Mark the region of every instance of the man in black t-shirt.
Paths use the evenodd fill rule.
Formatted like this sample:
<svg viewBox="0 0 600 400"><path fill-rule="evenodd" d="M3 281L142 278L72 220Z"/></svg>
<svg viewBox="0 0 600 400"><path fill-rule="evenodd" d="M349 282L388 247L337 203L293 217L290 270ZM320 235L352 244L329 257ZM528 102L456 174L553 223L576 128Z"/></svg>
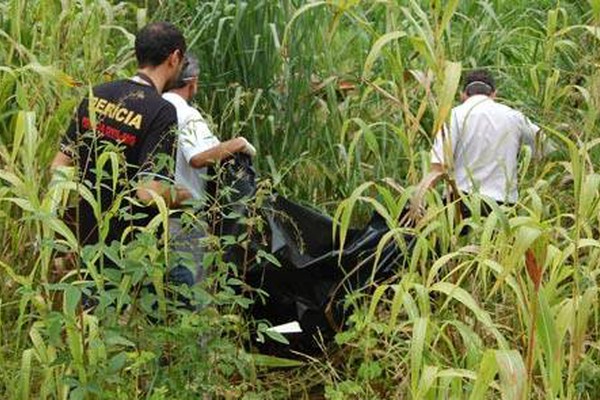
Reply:
<svg viewBox="0 0 600 400"><path fill-rule="evenodd" d="M136 35L135 52L139 67L137 75L129 79L111 82L94 87L91 95L82 101L52 163L52 169L74 165L78 167L81 181L90 191L98 206L95 210L85 196L81 196L76 209L75 222L81 246L101 242L109 244L114 240L127 242L136 228L145 226L159 211L153 204L153 192L164 199L168 207L174 207L191 196L185 188L174 188L165 178L168 174L165 161L173 158L177 116L175 108L161 97L161 93L175 82L182 68L186 46L185 39L178 29L166 22L158 22L147 25ZM102 155L105 150L111 150L118 156L111 158ZM110 218L107 226L101 226L98 222Z"/></svg>

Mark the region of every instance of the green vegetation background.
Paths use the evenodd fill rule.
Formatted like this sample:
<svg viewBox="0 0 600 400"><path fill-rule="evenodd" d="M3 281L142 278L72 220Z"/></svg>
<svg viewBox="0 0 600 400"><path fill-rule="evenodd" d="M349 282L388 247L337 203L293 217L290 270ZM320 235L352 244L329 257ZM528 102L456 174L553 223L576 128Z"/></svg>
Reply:
<svg viewBox="0 0 600 400"><path fill-rule="evenodd" d="M303 398L321 395L331 399L450 398L598 398L600 393L598 276L600 272L598 148L600 1L363 1L357 0L297 1L292 0L129 2L31 0L0 1L0 372L0 395L4 398ZM458 237L450 206L445 208L437 194L428 195L428 213L417 229L418 242L397 278L366 293L354 293L347 299L354 312L344 332L320 359L303 359L301 364L257 357L244 350L248 323L240 312L246 304L226 278L232 267L214 261L217 272L198 292L205 305L201 313L176 315L166 324L152 324L140 317L125 323L108 314L87 315L78 308L81 286L53 282L51 265L56 249L74 247L74 240L54 211L63 188L48 189L48 166L76 104L94 83L131 76L135 67L132 48L135 31L150 20L168 19L182 28L201 66L201 89L196 101L221 139L245 135L258 149L257 168L266 185L293 199L314 205L338 218L341 237L350 226L361 224L374 209L386 217L391 230L388 239L399 241L406 230L397 221L411 188L426 170L430 141L456 103L460 74L477 67L487 67L497 76L500 100L527 113L560 147L550 159L538 160L525 153L520 167L521 201L514 211L499 210L486 219L476 216L461 223L473 226L469 237ZM150 267L162 258L162 250L148 237L126 256L150 280L161 274ZM133 303L122 280L116 295L124 303ZM527 265L524 255L530 248L535 260Z"/></svg>

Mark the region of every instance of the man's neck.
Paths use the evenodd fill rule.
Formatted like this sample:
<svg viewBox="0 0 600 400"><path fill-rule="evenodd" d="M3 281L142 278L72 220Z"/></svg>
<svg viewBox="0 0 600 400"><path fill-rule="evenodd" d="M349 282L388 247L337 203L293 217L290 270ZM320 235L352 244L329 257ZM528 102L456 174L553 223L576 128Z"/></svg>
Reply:
<svg viewBox="0 0 600 400"><path fill-rule="evenodd" d="M484 101L487 100L491 100L495 99L491 96L483 94L475 94L465 98L464 102Z"/></svg>
<svg viewBox="0 0 600 400"><path fill-rule="evenodd" d="M159 93L162 93L165 87L167 80L162 72L159 67L146 67L138 69L138 73L142 73L151 79L152 83L156 88Z"/></svg>

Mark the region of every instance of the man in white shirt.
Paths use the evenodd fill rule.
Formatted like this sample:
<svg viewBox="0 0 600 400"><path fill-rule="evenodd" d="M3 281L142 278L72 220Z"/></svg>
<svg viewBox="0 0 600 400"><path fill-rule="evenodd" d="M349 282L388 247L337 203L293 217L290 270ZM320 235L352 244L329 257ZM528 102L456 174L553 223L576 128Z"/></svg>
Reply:
<svg viewBox="0 0 600 400"><path fill-rule="evenodd" d="M175 106L177 112L178 126L178 136L176 160L175 180L177 185L188 188L194 201L205 200L205 178L208 166L229 157L235 153L242 152L254 157L256 150L243 136L223 142L213 135L205 121L197 110L189 105L189 101L197 94L199 70L198 61L193 57L186 55L185 64L178 81L170 91L163 94L163 98ZM174 269L179 273L186 274L179 265L189 263L197 267L196 281L200 280L202 275L202 248L201 239L204 231L198 226L183 228L179 219L173 218L170 221L170 228L172 247L175 251L175 256L173 260L178 267Z"/></svg>
<svg viewBox="0 0 600 400"><path fill-rule="evenodd" d="M426 190L432 186L445 174L449 174L459 191L466 195L476 192L498 203L513 204L518 200L517 180L518 156L520 148L524 144L535 150L536 137L541 130L520 112L495 101L496 89L494 78L486 71L478 70L467 74L462 95L462 104L452 109L449 130L446 126L437 135L431 153L431 172L421 181L412 200L411 213L419 206ZM483 214L489 213L489 209L484 205ZM464 212L469 210L462 206Z"/></svg>
<svg viewBox="0 0 600 400"><path fill-rule="evenodd" d="M203 199L204 193L206 167L211 164L222 160L235 153L242 152L254 156L256 152L253 146L243 137L235 138L221 143L218 138L212 134L207 124L197 110L189 105L189 101L196 95L198 88L199 65L196 59L190 56L186 56L186 63L179 80L173 88L162 97L175 106L177 112L178 126L179 133L176 160L176 172L175 177L176 183L187 187L191 192L194 199Z"/></svg>

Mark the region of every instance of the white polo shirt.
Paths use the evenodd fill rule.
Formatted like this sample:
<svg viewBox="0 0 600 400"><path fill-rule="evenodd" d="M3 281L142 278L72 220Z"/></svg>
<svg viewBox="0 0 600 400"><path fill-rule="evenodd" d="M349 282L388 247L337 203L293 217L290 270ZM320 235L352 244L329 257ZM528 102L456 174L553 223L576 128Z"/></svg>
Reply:
<svg viewBox="0 0 600 400"><path fill-rule="evenodd" d="M178 135L175 178L176 183L187 187L195 200L204 197L205 177L207 171L206 167L197 169L190 166L190 160L196 155L217 146L220 142L217 137L212 134L208 126L198 111L189 105L186 100L176 93L164 93L162 97L171 103L175 106L177 112L178 126Z"/></svg>
<svg viewBox="0 0 600 400"><path fill-rule="evenodd" d="M517 179L517 160L520 147L524 144L533 148L539 127L532 123L521 112L496 102L486 95L474 95L458 106L452 109L449 130L445 128L442 132L438 133L431 152L431 162L445 164L454 175L458 189L466 193L478 192L499 202L514 203L518 200Z"/></svg>

